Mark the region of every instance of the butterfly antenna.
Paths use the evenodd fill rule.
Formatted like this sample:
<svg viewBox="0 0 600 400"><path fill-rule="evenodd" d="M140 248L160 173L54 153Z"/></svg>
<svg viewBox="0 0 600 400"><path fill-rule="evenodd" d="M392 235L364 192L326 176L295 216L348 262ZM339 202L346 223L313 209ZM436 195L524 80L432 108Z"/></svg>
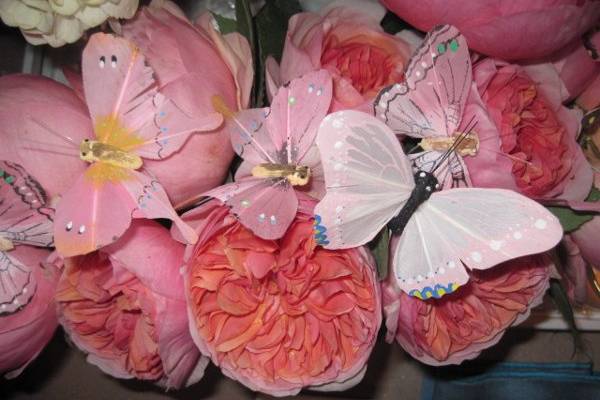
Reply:
<svg viewBox="0 0 600 400"><path fill-rule="evenodd" d="M477 121L474 121L475 117L474 115L467 124L467 129L457 137L455 141L452 145L437 162L433 169L429 172L433 174L443 163L444 163L451 153L455 151L466 138L470 135L477 124Z"/></svg>
<svg viewBox="0 0 600 400"><path fill-rule="evenodd" d="M221 114L226 118L233 120L236 124L247 136L252 143L254 147L260 151L263 155L270 163L274 164L276 163L264 148L256 141L251 132L237 119L234 111L229 108L222 97L218 95L213 95L211 99L212 106L217 112Z"/></svg>
<svg viewBox="0 0 600 400"><path fill-rule="evenodd" d="M29 119L34 123L39 126L43 128L47 131L55 136L56 136L70 144L73 148L79 149L79 145L71 138L68 136L58 133L43 122L32 116L29 116Z"/></svg>
<svg viewBox="0 0 600 400"><path fill-rule="evenodd" d="M76 154L64 152L48 149L44 149L33 147L23 147L23 149L27 150L38 151L46 153L54 154L59 155L72 157L76 158L80 157Z"/></svg>

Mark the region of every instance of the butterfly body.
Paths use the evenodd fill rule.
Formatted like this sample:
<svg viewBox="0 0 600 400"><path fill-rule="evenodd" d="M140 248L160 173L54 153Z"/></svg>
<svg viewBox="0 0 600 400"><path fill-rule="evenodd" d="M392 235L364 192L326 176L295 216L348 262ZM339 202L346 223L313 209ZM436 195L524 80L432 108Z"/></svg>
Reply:
<svg viewBox="0 0 600 400"><path fill-rule="evenodd" d="M454 151L462 157L467 156L475 156L479 148L479 141L478 136L474 133L465 134L461 132L457 132L450 136L432 136L423 138L419 143L420 147L425 151L445 152L454 146L458 139L461 142L457 145Z"/></svg>
<svg viewBox="0 0 600 400"><path fill-rule="evenodd" d="M0 235L0 251L2 252L9 251L14 249L14 243L9 239Z"/></svg>
<svg viewBox="0 0 600 400"><path fill-rule="evenodd" d="M310 167L306 166L288 165L278 164L262 163L253 167L251 172L253 177L262 178L283 178L293 186L303 186L309 183L311 173Z"/></svg>
<svg viewBox="0 0 600 400"><path fill-rule="evenodd" d="M84 139L80 146L80 157L81 159L90 163L99 162L105 163L117 167L135 170L141 168L143 163L141 157L133 153L122 150L116 146L98 141L96 140Z"/></svg>
<svg viewBox="0 0 600 400"><path fill-rule="evenodd" d="M394 235L401 235L410 219L420 206L430 198L434 191L438 190L440 187L437 179L434 174L423 171L419 171L414 175L415 185L410 196L398 214L389 221L387 225Z"/></svg>

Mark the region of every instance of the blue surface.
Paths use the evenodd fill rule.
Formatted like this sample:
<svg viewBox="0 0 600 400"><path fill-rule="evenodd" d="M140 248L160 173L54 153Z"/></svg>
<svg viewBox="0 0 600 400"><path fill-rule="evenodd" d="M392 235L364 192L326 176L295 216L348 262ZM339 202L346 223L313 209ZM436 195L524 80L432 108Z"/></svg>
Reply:
<svg viewBox="0 0 600 400"><path fill-rule="evenodd" d="M591 364L585 363L499 363L490 367L480 366L444 368L441 372L432 371L432 375L426 376L423 381L421 395L421 400L569 400L600 400L600 375L594 372Z"/></svg>

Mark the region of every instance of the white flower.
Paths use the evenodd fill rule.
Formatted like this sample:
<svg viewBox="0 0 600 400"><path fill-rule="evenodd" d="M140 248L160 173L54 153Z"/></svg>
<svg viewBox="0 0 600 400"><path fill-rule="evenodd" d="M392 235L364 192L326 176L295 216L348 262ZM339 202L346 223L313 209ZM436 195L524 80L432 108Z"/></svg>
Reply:
<svg viewBox="0 0 600 400"><path fill-rule="evenodd" d="M58 47L78 40L85 30L99 25L109 17L118 18L132 18L138 6L138 0L0 0L0 17L6 25L20 28L27 41L34 45L47 43L54 47Z"/></svg>

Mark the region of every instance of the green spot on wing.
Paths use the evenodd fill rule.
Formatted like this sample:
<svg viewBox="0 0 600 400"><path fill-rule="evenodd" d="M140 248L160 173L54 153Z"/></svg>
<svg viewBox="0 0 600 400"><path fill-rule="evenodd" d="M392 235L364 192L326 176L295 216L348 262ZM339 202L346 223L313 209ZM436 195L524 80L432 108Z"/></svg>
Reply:
<svg viewBox="0 0 600 400"><path fill-rule="evenodd" d="M455 39L453 39L450 43L449 45L450 49L452 52L456 52L458 50L459 46L458 41Z"/></svg>
<svg viewBox="0 0 600 400"><path fill-rule="evenodd" d="M441 54L445 53L446 49L446 47L445 43L440 43L439 45L438 43L437 50L439 54Z"/></svg>
<svg viewBox="0 0 600 400"><path fill-rule="evenodd" d="M14 176L8 176L4 178L5 182L9 184L12 184L13 183L15 179Z"/></svg>

